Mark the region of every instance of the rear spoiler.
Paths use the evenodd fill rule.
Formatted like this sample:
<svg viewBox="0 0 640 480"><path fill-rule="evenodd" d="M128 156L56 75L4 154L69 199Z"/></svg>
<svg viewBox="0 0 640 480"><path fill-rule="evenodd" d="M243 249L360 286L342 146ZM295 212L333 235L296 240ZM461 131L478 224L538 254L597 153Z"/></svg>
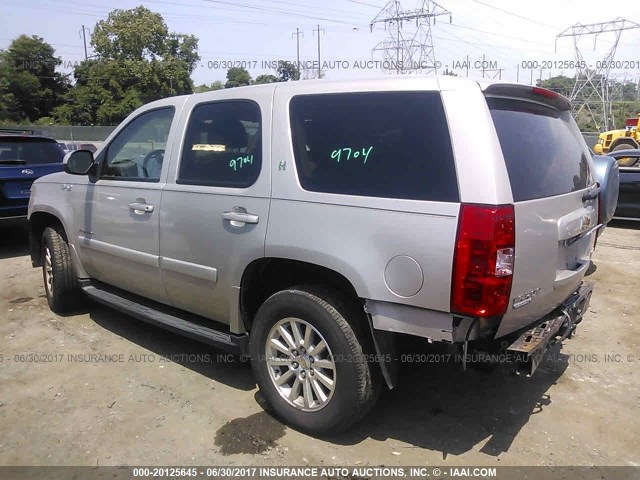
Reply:
<svg viewBox="0 0 640 480"><path fill-rule="evenodd" d="M486 86L483 90L486 97L505 98L531 101L549 106L559 111L570 110L571 106L570 101L565 97L553 91L539 87L534 87L526 85L503 83L497 83Z"/></svg>

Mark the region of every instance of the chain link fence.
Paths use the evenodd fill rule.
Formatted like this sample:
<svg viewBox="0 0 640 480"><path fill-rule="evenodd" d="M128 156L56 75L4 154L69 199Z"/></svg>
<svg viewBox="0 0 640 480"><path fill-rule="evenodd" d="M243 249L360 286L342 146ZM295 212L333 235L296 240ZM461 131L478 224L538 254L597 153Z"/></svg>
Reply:
<svg viewBox="0 0 640 480"><path fill-rule="evenodd" d="M52 137L61 142L103 142L108 136L117 126L77 126L55 125L0 125L0 130L4 129L19 130L29 130L35 132L33 133Z"/></svg>

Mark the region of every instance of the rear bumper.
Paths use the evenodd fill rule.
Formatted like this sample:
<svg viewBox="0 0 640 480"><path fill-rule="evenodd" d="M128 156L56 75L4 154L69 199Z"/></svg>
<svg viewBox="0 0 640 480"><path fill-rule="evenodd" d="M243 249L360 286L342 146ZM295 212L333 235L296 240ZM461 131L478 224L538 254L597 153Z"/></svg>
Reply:
<svg viewBox="0 0 640 480"><path fill-rule="evenodd" d="M582 282L579 288L562 303L559 307L522 333L518 337L506 350L517 364L517 373L529 376L533 375L548 349L555 344L571 338L578 324L582 321L583 317L589 306L593 285L588 282Z"/></svg>

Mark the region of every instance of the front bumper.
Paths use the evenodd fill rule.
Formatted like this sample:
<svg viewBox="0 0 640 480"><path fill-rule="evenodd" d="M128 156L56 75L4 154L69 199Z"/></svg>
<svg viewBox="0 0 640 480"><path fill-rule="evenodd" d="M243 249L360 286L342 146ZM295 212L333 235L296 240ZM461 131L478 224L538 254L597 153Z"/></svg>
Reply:
<svg viewBox="0 0 640 480"><path fill-rule="evenodd" d="M532 376L542 360L546 351L555 344L572 337L578 323L582 321L584 314L588 309L593 288L592 284L588 282L582 282L579 288L556 309L535 325L524 332L507 348L507 352L517 364L517 373Z"/></svg>

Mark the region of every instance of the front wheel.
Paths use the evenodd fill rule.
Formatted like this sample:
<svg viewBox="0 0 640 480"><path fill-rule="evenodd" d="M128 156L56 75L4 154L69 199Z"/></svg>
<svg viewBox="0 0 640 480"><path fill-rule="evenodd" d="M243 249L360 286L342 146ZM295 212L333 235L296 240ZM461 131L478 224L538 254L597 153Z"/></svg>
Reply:
<svg viewBox="0 0 640 480"><path fill-rule="evenodd" d="M45 291L50 309L56 313L64 313L74 310L80 305L83 298L82 294L77 285L77 281L72 266L70 250L67 242L61 233L53 227L47 227L44 231L42 237L42 266Z"/></svg>
<svg viewBox="0 0 640 480"><path fill-rule="evenodd" d="M266 300L257 313L251 333L250 351L253 370L262 393L275 414L284 421L299 430L315 434L336 433L344 430L363 417L374 406L377 389L373 386L378 380L376 365L367 361L367 337L356 333L366 319L363 311L336 292L312 287L295 287L276 293Z"/></svg>

